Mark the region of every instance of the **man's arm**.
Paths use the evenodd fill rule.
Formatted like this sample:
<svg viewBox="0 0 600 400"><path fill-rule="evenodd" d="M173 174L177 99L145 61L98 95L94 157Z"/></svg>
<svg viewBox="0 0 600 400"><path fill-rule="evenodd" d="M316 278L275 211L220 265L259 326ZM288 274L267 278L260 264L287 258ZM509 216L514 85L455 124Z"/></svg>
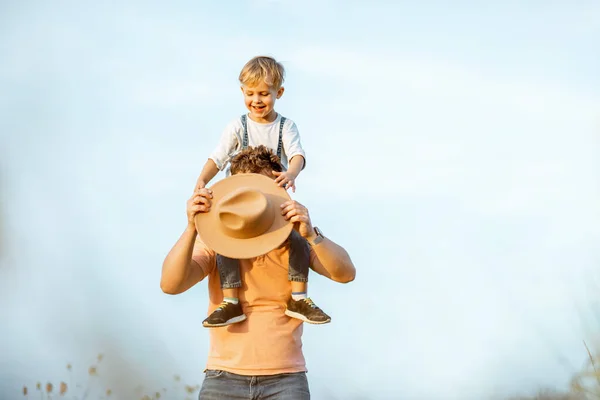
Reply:
<svg viewBox="0 0 600 400"><path fill-rule="evenodd" d="M311 248L311 268L317 273L339 283L347 283L355 280L356 271L355 267L349 255L346 250L328 238L324 238L324 240Z"/></svg>
<svg viewBox="0 0 600 400"><path fill-rule="evenodd" d="M188 223L185 230L170 251L163 262L160 286L163 292L170 294L178 294L187 290L191 287L205 278L210 271L214 260L212 255L206 247L197 245L196 237L197 233L194 221L195 215L199 212L206 212L210 208L212 195L211 191L205 188L197 190L187 202L187 211Z"/></svg>
<svg viewBox="0 0 600 400"><path fill-rule="evenodd" d="M354 265L345 249L340 246L329 239L326 238L318 244L311 247L311 266L314 271L328 278L341 283L347 283L354 280L356 272ZM281 205L283 215L285 219L296 225L299 234L311 243L315 241L316 235L307 208L296 201L290 200Z"/></svg>
<svg viewBox="0 0 600 400"><path fill-rule="evenodd" d="M196 231L187 228L165 258L162 268L162 273L160 285L162 292L169 294L178 294L184 292L205 278L206 274L205 269L199 263L192 259L193 250L196 237Z"/></svg>

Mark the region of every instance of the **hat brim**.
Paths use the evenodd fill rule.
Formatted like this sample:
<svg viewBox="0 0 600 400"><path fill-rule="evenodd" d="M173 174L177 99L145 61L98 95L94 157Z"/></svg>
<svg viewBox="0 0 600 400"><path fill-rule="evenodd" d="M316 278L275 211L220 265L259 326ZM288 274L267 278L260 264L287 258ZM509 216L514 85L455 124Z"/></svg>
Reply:
<svg viewBox="0 0 600 400"><path fill-rule="evenodd" d="M273 179L261 174L236 174L215 183L210 189L213 195L211 208L208 212L195 214L195 223L198 234L206 246L217 253L226 257L237 259L244 259L253 258L267 253L281 245L289 236L293 228L293 224L285 219L281 214L281 204L290 200L290 196L284 188L278 186ZM261 191L268 199L275 212L274 222L268 230L258 237L246 239L236 238L226 235L221 228L221 224L215 207L224 196L242 187L246 187Z"/></svg>

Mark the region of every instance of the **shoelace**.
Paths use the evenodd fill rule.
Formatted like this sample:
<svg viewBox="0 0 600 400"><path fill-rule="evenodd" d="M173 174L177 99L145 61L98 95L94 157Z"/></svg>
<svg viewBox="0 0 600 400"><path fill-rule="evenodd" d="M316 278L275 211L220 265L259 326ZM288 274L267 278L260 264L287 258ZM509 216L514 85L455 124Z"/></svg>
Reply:
<svg viewBox="0 0 600 400"><path fill-rule="evenodd" d="M224 309L228 304L232 304L234 303L229 303L225 301L223 301L217 308L215 311L219 311Z"/></svg>
<svg viewBox="0 0 600 400"><path fill-rule="evenodd" d="M318 308L310 298L305 298L307 299L302 299L312 308L316 308L314 309Z"/></svg>

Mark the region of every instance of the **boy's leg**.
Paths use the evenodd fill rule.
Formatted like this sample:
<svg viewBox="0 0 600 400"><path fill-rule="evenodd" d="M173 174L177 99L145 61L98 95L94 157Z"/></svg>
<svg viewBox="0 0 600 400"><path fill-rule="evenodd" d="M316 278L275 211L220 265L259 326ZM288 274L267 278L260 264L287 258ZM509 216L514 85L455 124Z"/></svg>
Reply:
<svg viewBox="0 0 600 400"><path fill-rule="evenodd" d="M295 230L293 230L289 237L290 246L289 255L289 262L288 277L291 282L295 282L304 283L308 282L309 269L310 263L310 250L308 242Z"/></svg>
<svg viewBox="0 0 600 400"><path fill-rule="evenodd" d="M290 244L288 277L291 282L292 296L287 303L286 315L303 320L303 321L316 324L322 324L330 322L331 318L318 307L314 303L307 295L308 276L310 263L310 249L308 243L297 231L293 230L289 238Z"/></svg>
<svg viewBox="0 0 600 400"><path fill-rule="evenodd" d="M221 287L224 290L233 289L237 298L237 289L242 286L239 263L239 260L230 258L217 254L217 266L219 273L220 277Z"/></svg>
<svg viewBox="0 0 600 400"><path fill-rule="evenodd" d="M308 283L306 282L299 281L295 281L291 280L292 299L296 300L300 300L305 299L309 296L307 296L307 291Z"/></svg>
<svg viewBox="0 0 600 400"><path fill-rule="evenodd" d="M217 268L218 268L224 297L224 301L203 321L203 326L208 327L215 327L224 326L243 321L246 317L242 309L238 296L238 290L242 285L239 264L239 260L233 259L217 254Z"/></svg>

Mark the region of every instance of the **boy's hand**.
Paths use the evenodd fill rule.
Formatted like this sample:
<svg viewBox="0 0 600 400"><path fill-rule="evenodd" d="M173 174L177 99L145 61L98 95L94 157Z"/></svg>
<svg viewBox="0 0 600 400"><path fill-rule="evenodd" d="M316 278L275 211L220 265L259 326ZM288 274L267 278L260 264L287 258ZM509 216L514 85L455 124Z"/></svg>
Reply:
<svg viewBox="0 0 600 400"><path fill-rule="evenodd" d="M296 188L295 183L296 176L288 171L282 172L272 171L273 175L276 176L275 183L279 185L277 186L284 187L286 190L291 188L294 193Z"/></svg>
<svg viewBox="0 0 600 400"><path fill-rule="evenodd" d="M205 188L206 184L204 181L199 179L196 183L195 191Z"/></svg>

